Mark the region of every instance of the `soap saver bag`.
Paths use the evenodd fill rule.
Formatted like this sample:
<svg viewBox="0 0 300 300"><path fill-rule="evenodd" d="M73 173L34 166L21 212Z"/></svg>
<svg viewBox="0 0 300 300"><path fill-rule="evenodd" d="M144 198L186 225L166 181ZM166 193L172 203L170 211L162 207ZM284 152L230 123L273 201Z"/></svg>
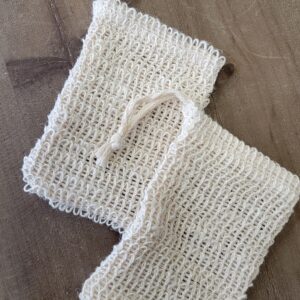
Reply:
<svg viewBox="0 0 300 300"><path fill-rule="evenodd" d="M275 238L289 218L300 195L300 179L255 149L246 145L214 121L203 112L194 113L196 118L191 120L190 126L171 143L167 154L152 180L147 187L135 218L132 223L125 231L119 244L115 246L112 252L86 281L80 295L80 300L113 299L133 300L146 299L203 299L207 300L246 299L248 289L252 284L267 253Z"/></svg>
<svg viewBox="0 0 300 300"><path fill-rule="evenodd" d="M214 122L202 112L208 101L217 73L226 60L216 50L206 43L191 39L161 24L155 19L138 13L119 1L104 0L94 2L94 16L79 59L71 73L49 117L49 122L42 137L28 156L24 160L23 173L27 191L41 195L54 207L109 225L123 234L122 240L85 283L80 298L85 299L198 299L243 299L247 289L256 275L269 246L288 218L299 196L299 179L253 149L246 146ZM152 59L158 55L134 52L138 47L129 48L128 52L147 60L147 67L121 69L124 65L118 55L127 44L122 44L129 37L121 29L130 28L137 34L143 31L145 24L148 38L142 41L150 48L149 27L155 42L155 50L161 42L164 49L173 49L173 56L168 52L163 57L161 66L169 67L153 71ZM239 196L231 202L221 202L219 195L221 188L226 192L229 200L232 190L241 196L249 210L244 211L244 205L239 206ZM191 126L181 126L188 123L188 117L182 118L181 110L189 106L190 116L197 115ZM223 185L229 169L240 184L237 188L229 179L231 185ZM137 155L139 148L148 148L147 156L152 163L148 163L144 156ZM161 105L155 105L153 114L149 105L151 101L162 101ZM152 131L158 128L160 133L171 132L168 138ZM224 256L231 257L230 265L225 265ZM222 218L224 211L230 211L228 220ZM243 212L247 215L247 223L243 225ZM262 192L265 199L255 194L255 190ZM108 66L119 61L117 69ZM156 151L161 143L165 146L162 151ZM183 136L179 133L184 127L188 128ZM118 39L117 46L108 41ZM112 86L115 81L119 84L118 89ZM143 78L147 74L152 74L149 79ZM247 232L237 233L247 227ZM119 81L115 74L122 74ZM136 41L136 35L128 40ZM146 169L139 168L145 162ZM181 271L175 271L179 264ZM178 72L179 64L183 70ZM253 194L244 193L245 189ZM98 54L101 59L94 58ZM113 122L108 124L110 117Z"/></svg>
<svg viewBox="0 0 300 300"><path fill-rule="evenodd" d="M169 145L179 131L181 119L180 110L176 101L170 101L162 104L138 122L124 141L121 150L112 154L109 160L101 167L98 153L103 145L110 141L121 124L123 116L129 103L172 91L184 95L195 102L199 108L204 108L208 103L218 72L225 63L225 59L220 52L206 42L191 38L161 23L158 19L139 13L118 0L98 0L93 2L93 19L83 43L83 49L63 88L48 118L48 122L43 134L24 161L22 170L25 183L25 191L36 194L48 201L51 206L60 210L91 219L97 223L105 224L122 233L133 219L146 187L152 178Z"/></svg>

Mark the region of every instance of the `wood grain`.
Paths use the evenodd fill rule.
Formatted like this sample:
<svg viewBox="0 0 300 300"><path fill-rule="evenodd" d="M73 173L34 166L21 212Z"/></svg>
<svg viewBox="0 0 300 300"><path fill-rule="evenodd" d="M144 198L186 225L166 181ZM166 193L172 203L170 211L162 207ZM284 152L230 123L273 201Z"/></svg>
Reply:
<svg viewBox="0 0 300 300"><path fill-rule="evenodd" d="M20 171L23 156L28 152L42 132L45 121L66 78L80 51L82 38L86 32L91 18L91 0L48 0L4 1L0 3L0 136L1 140L0 157L1 161L0 176L0 299L26 300L43 299L76 299L83 282L118 241L120 236L107 228L83 219L53 210L43 201L22 191L23 184ZM300 25L300 1L255 0L249 1L146 0L138 1L126 1L142 11L158 17L164 22L194 37L208 40L217 47L223 50L230 64L220 75L217 86L207 111L226 128L248 144L255 147L296 174L300 175L300 114L299 93L300 36L298 32ZM300 299L300 208L298 204L295 212L273 245L253 286L248 293L250 300L281 299Z"/></svg>

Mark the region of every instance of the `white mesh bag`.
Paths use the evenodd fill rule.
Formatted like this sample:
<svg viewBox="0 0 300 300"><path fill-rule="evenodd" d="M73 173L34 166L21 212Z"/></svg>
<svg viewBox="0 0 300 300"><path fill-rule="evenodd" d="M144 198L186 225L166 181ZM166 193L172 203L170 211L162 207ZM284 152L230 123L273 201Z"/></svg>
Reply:
<svg viewBox="0 0 300 300"><path fill-rule="evenodd" d="M169 94L173 91L194 100L198 108L204 108L209 102L208 97L212 90L218 72L226 60L218 52L204 41L194 40L161 23L155 18L139 13L117 0L99 0L94 2L93 11L93 19L83 44L82 52L62 90L50 115L44 133L30 153L24 160L23 171L26 191L37 194L47 200L52 207L92 219L99 223L106 223L121 232L130 224L145 189L163 158L171 142L178 133L181 122L181 108L176 101L165 101L154 110L150 101L161 94ZM139 106L148 103L143 112L139 112ZM137 119L132 123L132 117L135 113ZM120 151L114 151L121 147Z"/></svg>
<svg viewBox="0 0 300 300"><path fill-rule="evenodd" d="M238 140L203 113L217 75L225 60L213 47L202 41L194 40L162 24L156 19L139 13L117 0L99 0L94 2L93 20L83 45L81 54L51 112L43 135L24 161L23 170L26 191L37 194L47 200L53 207L104 223L123 233L121 241L84 284L80 297L86 299L243 299L269 247L291 213L300 193L299 179L257 151Z"/></svg>
<svg viewBox="0 0 300 300"><path fill-rule="evenodd" d="M212 300L231 299L245 299L247 290L256 276L266 254L276 235L287 221L300 194L299 178L280 166L253 148L247 146L203 113L198 120L194 119L184 135L178 136L171 144L165 158L147 187L139 209L131 225L126 229L121 241L84 284L80 297L82 300L91 299L140 300L149 299L208 299Z"/></svg>

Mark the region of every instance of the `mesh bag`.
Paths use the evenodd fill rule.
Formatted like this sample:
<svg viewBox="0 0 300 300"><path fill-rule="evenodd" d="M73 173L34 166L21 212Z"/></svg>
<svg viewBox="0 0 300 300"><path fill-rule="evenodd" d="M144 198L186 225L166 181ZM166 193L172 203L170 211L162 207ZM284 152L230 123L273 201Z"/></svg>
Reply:
<svg viewBox="0 0 300 300"><path fill-rule="evenodd" d="M52 207L92 219L99 223L105 223L121 232L131 223L145 189L163 158L170 143L178 133L182 120L177 101L166 101L154 109L148 106L149 113L130 127L124 127L128 132L118 132L118 128L122 128L122 119L130 106L155 98L157 94L176 91L192 99L199 108L204 108L209 102L208 97L212 90L218 72L226 60L218 52L204 41L194 40L161 23L155 18L139 13L117 0L100 0L93 3L93 19L83 44L82 52L62 90L50 115L44 133L30 153L24 160L23 171L26 191L37 194L47 200ZM101 156L101 148L113 139L119 138L112 146L123 146L118 151ZM120 144L120 134L123 139Z"/></svg>
<svg viewBox="0 0 300 300"><path fill-rule="evenodd" d="M80 299L212 299L245 299L247 290L255 277L264 258L276 235L287 221L300 194L300 185L298 177L292 174L253 148L247 146L203 113L200 120L190 127L184 139L175 139L157 173L147 187L144 198L133 222L126 230L121 241L84 284Z"/></svg>
<svg viewBox="0 0 300 300"><path fill-rule="evenodd" d="M121 241L84 284L80 297L86 299L243 299L269 247L291 213L300 193L299 179L254 149L247 146L206 116L203 111L219 71L225 61L218 51L204 41L194 40L162 24L155 18L139 13L117 0L99 0L94 2L93 17L81 54L51 112L44 133L24 161L23 170L26 191L37 194L47 200L53 207L104 223L123 233Z"/></svg>

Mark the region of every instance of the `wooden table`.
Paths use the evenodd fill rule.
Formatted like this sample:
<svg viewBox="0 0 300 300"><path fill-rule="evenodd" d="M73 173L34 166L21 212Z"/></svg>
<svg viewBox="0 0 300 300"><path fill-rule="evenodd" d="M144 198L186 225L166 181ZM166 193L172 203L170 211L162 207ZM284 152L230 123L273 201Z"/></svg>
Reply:
<svg viewBox="0 0 300 300"><path fill-rule="evenodd" d="M1 137L0 198L0 299L26 300L39 299L75 299L85 279L110 252L114 244L118 242L119 236L104 226L97 225L87 220L53 210L36 196L25 194L22 190L23 185L20 171L23 156L28 153L42 132L46 118L81 48L81 39L85 34L91 18L91 0L1 0L0 5L0 131ZM164 22L192 36L208 40L223 51L231 65L221 74L208 111L219 123L248 144L255 147L294 173L300 174L300 87L299 83L300 77L300 1L252 1L144 0L132 1L130 5L159 18ZM295 212L273 245L249 294L249 299L300 299L300 206L297 205Z"/></svg>

